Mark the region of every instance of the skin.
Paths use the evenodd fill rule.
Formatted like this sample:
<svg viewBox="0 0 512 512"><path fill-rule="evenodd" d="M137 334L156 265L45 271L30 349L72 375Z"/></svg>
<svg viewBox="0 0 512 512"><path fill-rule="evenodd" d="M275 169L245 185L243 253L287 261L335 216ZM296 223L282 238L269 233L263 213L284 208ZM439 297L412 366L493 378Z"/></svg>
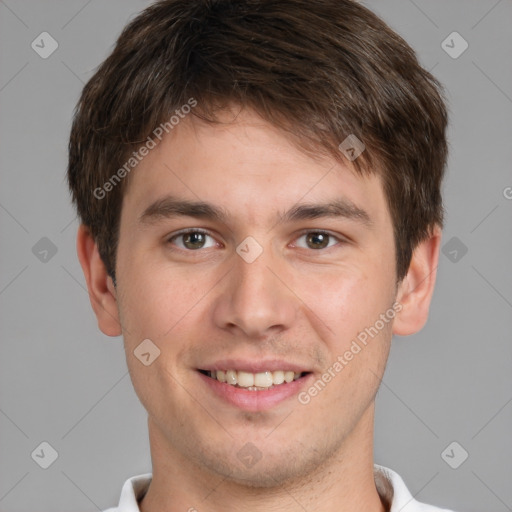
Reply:
<svg viewBox="0 0 512 512"><path fill-rule="evenodd" d="M379 176L363 177L347 166L331 158L306 155L287 136L247 109L235 117L227 111L222 125L209 125L189 115L133 170L123 200L116 265L117 288L108 275L87 227L80 227L76 246L100 329L109 336L123 335L128 366L135 391L147 411L154 478L140 506L142 512L197 510L284 511L315 510L345 512L356 510L384 511L373 477L374 399L385 368L392 334L406 335L419 331L426 321L435 280L440 241L439 227L415 249L407 276L397 284L392 223ZM223 358L240 358L253 361L278 359L295 363L312 372L310 385L348 349L358 333L372 325L398 301L402 310L305 406L295 395L267 410L253 412L239 409L213 394L196 370ZM186 216L139 218L149 205L168 194L179 199L208 202L225 210L227 217L223 222ZM299 204L321 203L342 198L368 213L369 224L357 218L333 217L279 222L277 215ZM132 354L141 341L149 337L161 352L151 365L145 366ZM264 249L256 260L249 264L237 254L236 247L249 235ZM180 230L195 228L210 232L198 249L189 249L183 236L169 240ZM236 454L250 440L262 457L251 468L244 465ZM324 249L318 239L306 237L322 229L332 235Z"/></svg>

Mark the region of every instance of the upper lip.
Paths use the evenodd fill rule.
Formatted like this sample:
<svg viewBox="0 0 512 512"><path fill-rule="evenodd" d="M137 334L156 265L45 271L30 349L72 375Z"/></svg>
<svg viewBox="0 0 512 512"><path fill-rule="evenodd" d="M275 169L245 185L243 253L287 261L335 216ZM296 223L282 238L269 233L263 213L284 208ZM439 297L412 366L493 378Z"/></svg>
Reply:
<svg viewBox="0 0 512 512"><path fill-rule="evenodd" d="M306 366L299 364L291 363L288 361L272 359L266 360L253 360L231 359L223 359L210 364L209 363L197 369L209 371L223 370L221 371L231 370L244 371L250 373L259 373L267 371L292 371L296 373L311 372Z"/></svg>

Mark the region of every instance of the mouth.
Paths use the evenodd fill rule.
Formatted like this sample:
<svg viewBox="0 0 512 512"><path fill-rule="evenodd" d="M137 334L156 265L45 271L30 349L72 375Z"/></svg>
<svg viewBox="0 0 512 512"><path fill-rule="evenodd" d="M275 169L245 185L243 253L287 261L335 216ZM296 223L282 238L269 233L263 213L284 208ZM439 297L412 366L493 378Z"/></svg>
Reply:
<svg viewBox="0 0 512 512"><path fill-rule="evenodd" d="M255 373L238 370L199 370L199 372L208 377L222 383L238 388L242 388L251 391L264 391L273 389L284 384L288 384L308 375L311 372L296 372L288 370L266 371Z"/></svg>
<svg viewBox="0 0 512 512"><path fill-rule="evenodd" d="M288 369L272 369L265 370L259 364L255 372L247 371L251 368L239 369L232 369L227 364L225 369L201 369L197 369L197 374L213 398L238 409L253 412L268 411L282 403L292 400L297 397L298 393L305 388L314 377L313 372Z"/></svg>

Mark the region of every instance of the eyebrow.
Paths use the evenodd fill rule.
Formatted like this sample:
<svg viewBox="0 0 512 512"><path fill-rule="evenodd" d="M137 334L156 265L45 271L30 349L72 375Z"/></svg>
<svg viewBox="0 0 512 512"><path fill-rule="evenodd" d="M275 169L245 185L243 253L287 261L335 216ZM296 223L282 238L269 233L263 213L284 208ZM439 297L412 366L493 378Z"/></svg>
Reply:
<svg viewBox="0 0 512 512"><path fill-rule="evenodd" d="M345 218L349 220L354 220L370 227L373 223L368 213L363 209L357 206L351 201L341 198L330 202L318 204L301 204L294 207L284 213L280 214L279 218L280 222L291 222L301 220L305 220L321 218Z"/></svg>
<svg viewBox="0 0 512 512"><path fill-rule="evenodd" d="M180 216L186 216L195 218L215 221L227 224L230 215L225 209L203 201L194 201L178 199L172 196L167 196L157 200L147 207L139 217L139 222L149 224L162 219L167 219ZM343 218L356 221L370 228L373 223L368 213L348 199L340 198L330 202L315 204L309 203L296 205L286 212L277 212L277 223L324 218Z"/></svg>
<svg viewBox="0 0 512 512"><path fill-rule="evenodd" d="M145 223L151 223L158 220L170 218L178 216L187 216L202 219L208 219L225 223L229 215L224 209L202 201L181 200L170 196L166 196L149 205L139 217L140 222Z"/></svg>

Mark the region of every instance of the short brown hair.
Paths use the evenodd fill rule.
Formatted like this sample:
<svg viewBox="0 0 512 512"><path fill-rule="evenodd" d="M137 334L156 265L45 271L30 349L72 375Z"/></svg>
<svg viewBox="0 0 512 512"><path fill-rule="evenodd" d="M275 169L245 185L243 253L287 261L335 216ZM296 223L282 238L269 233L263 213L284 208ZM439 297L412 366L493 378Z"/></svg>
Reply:
<svg viewBox="0 0 512 512"><path fill-rule="evenodd" d="M327 152L340 160L346 158L337 146L351 134L364 142L366 149L353 163L358 172L380 172L394 227L397 277L400 281L407 273L413 249L428 236L435 225L442 225L443 212L440 188L447 156L446 128L447 114L440 85L432 75L420 66L414 52L408 44L367 8L350 0L162 0L147 8L123 30L113 51L85 86L76 109L69 144L68 180L81 222L90 228L108 272L113 278L122 199L127 180L109 187L109 193L100 198L95 191L108 182L133 151L142 145L156 127L166 122L174 111L194 98L198 105L192 113L209 122L216 122L216 112L228 103L254 109L262 118L285 130L311 150Z"/></svg>

